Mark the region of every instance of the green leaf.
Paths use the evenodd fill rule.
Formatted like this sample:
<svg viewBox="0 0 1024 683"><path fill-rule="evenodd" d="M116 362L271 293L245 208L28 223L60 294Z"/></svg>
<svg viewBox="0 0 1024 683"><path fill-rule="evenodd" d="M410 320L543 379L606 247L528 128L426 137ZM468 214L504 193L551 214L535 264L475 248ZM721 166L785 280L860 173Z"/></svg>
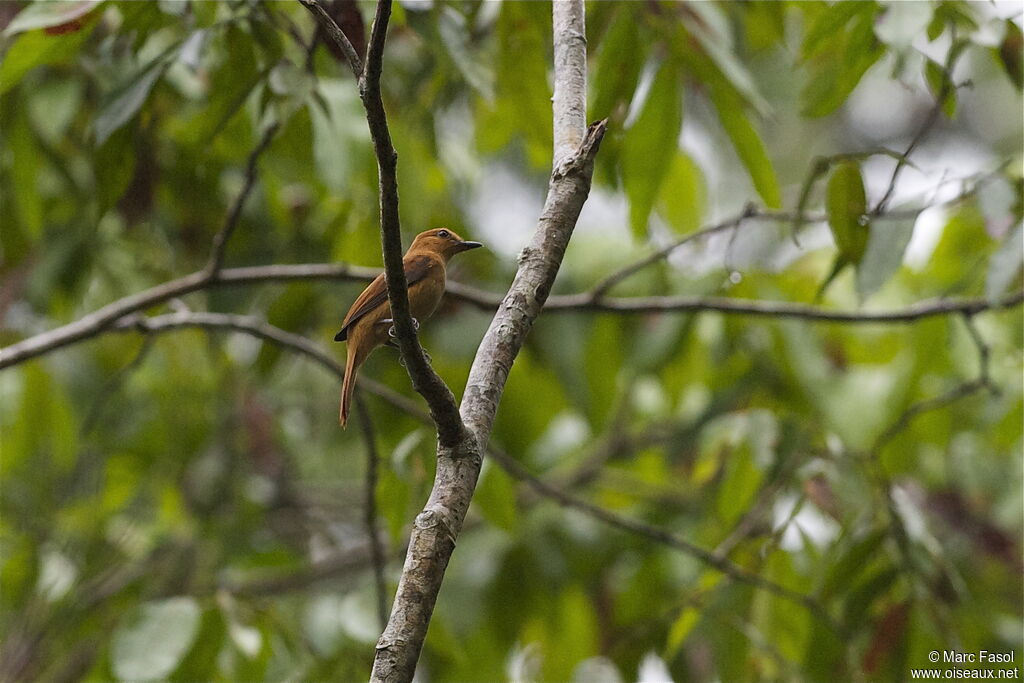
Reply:
<svg viewBox="0 0 1024 683"><path fill-rule="evenodd" d="M895 221L877 221L870 225L868 241L865 254L857 269L856 282L857 293L862 302L883 286L900 268L904 254L913 234L916 219Z"/></svg>
<svg viewBox="0 0 1024 683"><path fill-rule="evenodd" d="M725 525L734 521L749 507L764 477L764 471L775 459L775 450L779 436L778 424L774 414L765 410L749 410L723 415L711 422L701 431L697 467L721 466L722 476L717 490L716 511Z"/></svg>
<svg viewBox="0 0 1024 683"><path fill-rule="evenodd" d="M13 193L15 209L25 235L32 239L38 238L42 232L44 218L42 197L39 190L38 178L41 165L41 153L35 141L35 137L23 109L15 119L14 126L8 131L10 150L13 157L11 169L13 185L18 189Z"/></svg>
<svg viewBox="0 0 1024 683"><path fill-rule="evenodd" d="M28 465L40 472L62 471L71 467L75 461L78 443L71 404L67 397L65 387L55 382L39 363L28 363L24 369L24 388L15 413L13 423L0 430L0 475L9 475L18 467ZM9 399L5 396L5 405Z"/></svg>
<svg viewBox="0 0 1024 683"><path fill-rule="evenodd" d="M1014 21L1007 19L1005 23L1005 34L998 51L999 60L1010 79L1019 91L1024 87L1024 49L1024 36L1021 29Z"/></svg>
<svg viewBox="0 0 1024 683"><path fill-rule="evenodd" d="M955 115L957 103L956 89L953 85L944 67L927 58L925 65L925 79L932 94L937 98L945 92L942 108L947 117L951 118Z"/></svg>
<svg viewBox="0 0 1024 683"><path fill-rule="evenodd" d="M845 670L846 665L844 657L847 651L847 643L843 641L831 630L819 627L812 629L810 637L806 641L806 646L801 674L809 681L837 681L850 679Z"/></svg>
<svg viewBox="0 0 1024 683"><path fill-rule="evenodd" d="M577 350L577 360L581 351L586 380L586 387L581 398L584 402L586 414L592 425L602 425L610 418L619 382L619 377L624 364L624 351L629 348L628 337L624 332L625 322L608 316L598 316L590 327L589 335L583 348Z"/></svg>
<svg viewBox="0 0 1024 683"><path fill-rule="evenodd" d="M853 160L837 165L829 180L826 193L826 206L829 225L840 256L848 263L859 264L863 257L867 246L869 231L865 190L859 164Z"/></svg>
<svg viewBox="0 0 1024 683"><path fill-rule="evenodd" d="M302 330L318 321L318 312L312 286L308 283L299 282L288 285L269 305L266 312L267 322L276 327L287 330ZM281 348L274 344L263 344L253 368L262 374L269 372L281 355Z"/></svg>
<svg viewBox="0 0 1024 683"><path fill-rule="evenodd" d="M680 614L673 623L669 630L667 638L666 649L669 656L674 658L700 619L700 613L695 607L687 607L682 610Z"/></svg>
<svg viewBox="0 0 1024 683"><path fill-rule="evenodd" d="M194 641L200 622L201 611L195 600L189 597L177 597L146 603L132 610L113 631L111 649L111 666L114 674L118 679L135 681L165 678L177 668Z"/></svg>
<svg viewBox="0 0 1024 683"><path fill-rule="evenodd" d="M759 90L756 82L742 61L737 58L731 37L732 29L720 6L714 3L691 3L688 7L699 19L690 32L691 36L696 38L704 52L714 65L715 69L732 91L738 95L760 115L769 115L771 106Z"/></svg>
<svg viewBox="0 0 1024 683"><path fill-rule="evenodd" d="M866 13L873 14L875 10L875 2L868 0L848 0L841 2L835 2L825 7L814 20L807 31L801 49L801 61L806 60L829 47L836 37L854 17Z"/></svg>
<svg viewBox="0 0 1024 683"><path fill-rule="evenodd" d="M227 51L224 61L209 80L207 107L196 114L187 127L187 140L194 144L205 145L218 135L240 110L255 87L267 76L269 69L260 70L252 40L236 27L230 25L222 38ZM312 86L306 73L293 74L291 90L303 90L297 97L302 104L308 91ZM190 36L189 40L198 39Z"/></svg>
<svg viewBox="0 0 1024 683"><path fill-rule="evenodd" d="M860 625L864 616L875 601L889 590L900 575L900 571L892 567L887 567L879 570L852 589L846 587L843 622L849 627L855 627Z"/></svg>
<svg viewBox="0 0 1024 683"><path fill-rule="evenodd" d="M700 227L705 213L706 187L702 171L688 154L679 149L672 160L662 186L658 202L658 211L672 229L680 234L684 234L694 231Z"/></svg>
<svg viewBox="0 0 1024 683"><path fill-rule="evenodd" d="M763 474L754 461L750 448L745 444L736 450L725 453L724 473L718 491L716 502L716 510L723 524L728 525L736 521L751 506L763 479Z"/></svg>
<svg viewBox="0 0 1024 683"><path fill-rule="evenodd" d="M132 129L122 129L113 134L96 150L94 160L94 171L100 216L121 199L131 180L137 163L135 143L137 137Z"/></svg>
<svg viewBox="0 0 1024 683"><path fill-rule="evenodd" d="M757 132L744 112L742 101L729 90L719 87L711 87L710 97L718 112L720 122L731 140L738 155L748 172L760 196L770 208L779 208L781 204L781 197L776 174L761 137Z"/></svg>
<svg viewBox="0 0 1024 683"><path fill-rule="evenodd" d="M18 36L6 52L0 65L0 96L5 93L20 82L23 77L33 68L44 65L63 63L75 55L91 32L85 27L71 33L53 35L41 30L24 33ZM95 14L85 19L88 24L93 24Z"/></svg>
<svg viewBox="0 0 1024 683"><path fill-rule="evenodd" d="M959 293L982 292L983 265L997 246L987 230L984 215L975 202L970 202L957 207L949 216L938 243L925 266L919 274L931 281L936 289L948 291L952 288Z"/></svg>
<svg viewBox="0 0 1024 683"><path fill-rule="evenodd" d="M30 4L18 13L3 31L3 36L11 36L18 33L37 29L55 27L70 24L83 17L101 4L103 0L51 0L44 2L35 2Z"/></svg>
<svg viewBox="0 0 1024 683"><path fill-rule="evenodd" d="M615 3L616 14L600 45L592 75L593 97L590 107L594 119L609 117L619 121L625 118L629 103L634 94L644 62L646 52L641 41L640 26L630 3Z"/></svg>
<svg viewBox="0 0 1024 683"><path fill-rule="evenodd" d="M660 67L653 81L646 101L639 115L625 134L621 162L622 183L630 203L630 220L633 233L637 238L646 234L648 219L663 182L678 148L678 140L682 119L681 94L677 70L671 62L666 61Z"/></svg>
<svg viewBox="0 0 1024 683"><path fill-rule="evenodd" d="M510 2L502 3L498 23L498 51L495 63L495 79L496 97L490 102L478 97L478 120L475 128L479 148L486 153L495 152L505 147L514 136L522 136L526 143L527 158L534 167L550 168L552 139L551 87L548 80L550 27L550 10L538 3Z"/></svg>
<svg viewBox="0 0 1024 683"><path fill-rule="evenodd" d="M946 24L944 15L939 12L934 12L932 19L927 28L926 33L929 42L933 42L935 40L943 33Z"/></svg>
<svg viewBox="0 0 1024 683"><path fill-rule="evenodd" d="M485 518L497 527L510 531L515 530L517 519L516 492L514 484L508 475L499 467L488 460L481 475L473 500Z"/></svg>
<svg viewBox="0 0 1024 683"><path fill-rule="evenodd" d="M494 75L490 68L482 61L481 56L473 51L468 43L469 30L464 16L452 6L443 5L438 18L438 32L442 43L455 66L469 85L486 100L492 100L494 96Z"/></svg>
<svg viewBox="0 0 1024 683"><path fill-rule="evenodd" d="M1019 224L1005 240L1000 247L991 257L987 274L985 294L987 299L994 303L1000 299L1024 268L1024 224Z"/></svg>
<svg viewBox="0 0 1024 683"><path fill-rule="evenodd" d="M885 52L873 32L873 22L876 5L868 2L867 8L871 10L857 13L850 27L845 34L832 36L829 40L830 49L814 60L820 66L802 93L802 114L811 117L823 117L835 111L856 87L865 73Z"/></svg>
<svg viewBox="0 0 1024 683"><path fill-rule="evenodd" d="M176 43L152 60L144 67L115 89L107 98L96 117L94 124L96 144L101 145L109 138L111 134L123 125L137 113L147 98L152 88L170 64L170 55L180 48L181 43Z"/></svg>
<svg viewBox="0 0 1024 683"><path fill-rule="evenodd" d="M886 531L882 529L868 533L847 546L826 575L819 594L823 600L827 600L839 593L846 590L871 562L886 538Z"/></svg>

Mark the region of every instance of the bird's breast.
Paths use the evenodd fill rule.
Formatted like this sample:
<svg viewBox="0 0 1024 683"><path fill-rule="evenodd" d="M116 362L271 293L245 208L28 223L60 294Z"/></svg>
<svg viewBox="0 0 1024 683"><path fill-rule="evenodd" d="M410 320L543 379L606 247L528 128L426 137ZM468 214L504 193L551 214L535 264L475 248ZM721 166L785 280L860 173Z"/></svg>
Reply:
<svg viewBox="0 0 1024 683"><path fill-rule="evenodd" d="M442 299L445 287L445 274L443 265L432 268L428 276L411 286L409 290L410 312L412 316L421 322L432 315Z"/></svg>

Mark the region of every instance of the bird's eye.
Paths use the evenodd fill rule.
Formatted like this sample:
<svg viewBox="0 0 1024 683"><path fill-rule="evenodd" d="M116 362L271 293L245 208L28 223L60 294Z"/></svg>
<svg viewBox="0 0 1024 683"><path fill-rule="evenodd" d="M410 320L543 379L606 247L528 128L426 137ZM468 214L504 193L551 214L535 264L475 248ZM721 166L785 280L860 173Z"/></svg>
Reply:
<svg viewBox="0 0 1024 683"><path fill-rule="evenodd" d="M451 237L451 233L449 231L442 229L437 233L438 237L444 238L446 239Z"/></svg>

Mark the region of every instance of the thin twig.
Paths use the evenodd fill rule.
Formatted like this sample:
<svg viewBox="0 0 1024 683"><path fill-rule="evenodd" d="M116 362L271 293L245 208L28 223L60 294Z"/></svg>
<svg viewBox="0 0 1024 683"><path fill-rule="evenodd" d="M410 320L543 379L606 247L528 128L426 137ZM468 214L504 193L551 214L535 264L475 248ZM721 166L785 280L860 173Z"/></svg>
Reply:
<svg viewBox="0 0 1024 683"><path fill-rule="evenodd" d="M380 227L384 266L391 314L402 359L415 389L426 401L436 425L439 443L449 448L465 440L468 434L460 416L453 393L432 367L418 339L410 311L408 291L403 262L397 179L397 153L393 147L381 94L381 79L384 48L391 11L391 0L378 0L362 76L359 81L359 90L378 165L380 207ZM321 21L335 22L325 14Z"/></svg>
<svg viewBox="0 0 1024 683"><path fill-rule="evenodd" d="M904 167L909 164L909 157L928 134L935 124L943 108L946 99L953 90L952 72L958 58L963 51L956 41L955 29L954 27L951 44L944 69L943 81L935 102L929 111L925 120L912 139L902 154L898 157L884 194L869 214L873 217L880 215L886 208L894 193L900 175Z"/></svg>
<svg viewBox="0 0 1024 683"><path fill-rule="evenodd" d="M984 387L988 389L993 396L998 396L1000 393L999 388L991 381L990 366L990 359L991 351L990 346L986 343L976 325L972 314L966 312L963 316L963 320L968 333L978 352L979 368L979 374L978 378Z"/></svg>
<svg viewBox="0 0 1024 683"><path fill-rule="evenodd" d="M897 420L880 435L871 450L876 453L890 441L906 428L917 416L930 411L942 408L979 391L985 387L985 383L979 378L962 383L942 394L916 403L910 406L901 414Z"/></svg>
<svg viewBox="0 0 1024 683"><path fill-rule="evenodd" d="M376 493L379 456L376 443L376 438L371 416L360 391L356 393L355 400L357 413L367 453L367 466L364 487L364 522L370 548L370 555L374 578L380 629L384 629L388 617L385 574L385 561L384 552L377 526L377 498Z"/></svg>
<svg viewBox="0 0 1024 683"><path fill-rule="evenodd" d="M920 401L911 405L886 429L878 436L871 449L871 453L877 455L881 449L908 427L913 420L921 414L942 408L984 389L995 395L999 395L999 388L991 381L990 370L990 348L981 336L974 323L973 318L974 312L962 311L963 319L968 333L978 352L979 363L978 376L971 380L963 382L940 395Z"/></svg>
<svg viewBox="0 0 1024 683"><path fill-rule="evenodd" d="M267 127L256 147L251 151L247 161L243 185L235 199L226 217L223 225L213 238L210 258L205 270L206 276L210 279L214 279L221 268L225 257L228 242L241 217L241 213L245 203L255 184L258 159L269 145L279 126L276 122Z"/></svg>
<svg viewBox="0 0 1024 683"><path fill-rule="evenodd" d="M810 190L809 184L819 175L826 172L833 161L875 155L898 156L895 152L888 150L876 150L869 152L839 154L817 160L801 194L801 198L795 211L778 210L759 207L749 202L739 213L676 239L663 247L609 275L589 290L595 300L601 299L611 288L643 269L667 257L677 249L690 242L722 232L737 229L746 222L768 221L786 223L792 223L794 237L801 226L807 223L822 223L828 220L824 213L807 212L806 206ZM902 208L898 210L880 212L872 217L876 220L893 220L898 221L914 219L925 209L956 204L976 194L978 189L1000 173L1009 162L1005 160L999 167L978 176L975 184L946 200L917 208Z"/></svg>
<svg viewBox="0 0 1024 683"><path fill-rule="evenodd" d="M338 46L342 51L357 81L363 79L364 67L363 62L347 37L338 25L317 0L298 0L301 4L307 8L326 33ZM311 44L315 46L315 38Z"/></svg>
<svg viewBox="0 0 1024 683"><path fill-rule="evenodd" d="M236 595L249 597L272 596L290 592L304 590L314 584L363 570L372 561L369 547L360 547L349 549L343 554L285 573L279 573L251 578L241 583L226 583L218 587Z"/></svg>
<svg viewBox="0 0 1024 683"><path fill-rule="evenodd" d="M667 245L613 273L597 283L590 291L591 298L596 301L602 298L606 292L619 283L645 268L667 257L675 250L692 241L737 227L745 220L750 218L759 217L762 213L752 204L748 204L740 214L677 239Z"/></svg>
<svg viewBox="0 0 1024 683"><path fill-rule="evenodd" d="M939 315L960 314L975 314L985 311L1014 307L1024 301L1024 292L1016 292L994 303L983 299L936 299L922 301L904 308L886 311L852 311L834 310L819 306L797 303L753 300L723 297L688 296L665 296L606 298L594 302L589 293L551 297L544 308L546 312L573 312L583 310L620 313L689 312L705 311L768 317L791 318L813 321L844 323L905 323Z"/></svg>

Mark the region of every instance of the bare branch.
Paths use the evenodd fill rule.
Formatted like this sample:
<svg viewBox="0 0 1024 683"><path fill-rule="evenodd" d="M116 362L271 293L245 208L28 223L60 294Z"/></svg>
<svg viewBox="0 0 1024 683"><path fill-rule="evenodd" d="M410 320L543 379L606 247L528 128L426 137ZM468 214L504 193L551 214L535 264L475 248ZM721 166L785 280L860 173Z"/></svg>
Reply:
<svg viewBox="0 0 1024 683"><path fill-rule="evenodd" d="M998 396L1000 392L998 387L992 382L990 371L990 364L991 348L982 336L976 325L972 313L964 313L963 318L966 329L978 353L979 370L978 371L978 378L984 387L988 389L991 394Z"/></svg>
<svg viewBox="0 0 1024 683"><path fill-rule="evenodd" d="M859 324L864 323L906 323L930 317L955 314L972 315L1016 306L1024 302L1024 292L1018 292L993 303L983 298L925 300L901 309L885 311L840 311L810 305L719 297L687 296L600 298L594 302L592 292L549 297L543 310L552 313L566 313L586 311L626 314L661 312L667 313L716 312L725 314L802 319L812 321ZM195 291L222 286L312 280L368 282L380 272L376 269L342 264L294 264L244 267L221 270L214 281L205 280L201 271L154 287L118 300L76 321L23 340L0 350L0 370L100 334L120 318ZM502 296L457 282L448 282L447 295L486 310L496 310L501 304Z"/></svg>
<svg viewBox="0 0 1024 683"><path fill-rule="evenodd" d="M975 379L958 385L941 395L921 401L912 405L903 412L895 422L882 433L876 441L872 451L877 452L890 441L910 425L915 418L924 413L944 407L973 394L986 387L982 379Z"/></svg>
<svg viewBox="0 0 1024 683"><path fill-rule="evenodd" d="M414 387L426 400L437 428L439 442L444 446L453 447L466 437L466 431L458 411L453 393L432 368L418 340L410 312L406 277L404 271L398 203L397 170L397 154L392 143L382 99L380 84L384 47L391 10L391 0L378 0L363 76L358 84L378 164L382 250L390 307L401 355Z"/></svg>
<svg viewBox="0 0 1024 683"><path fill-rule="evenodd" d="M750 202L738 213L717 223L705 227L676 239L663 247L609 275L590 290L595 299L601 298L613 287L643 269L667 257L677 249L690 242L722 232L738 229L742 224L756 222L788 222L793 224L792 232L794 240L799 229L806 223L825 223L828 217L823 213L813 213L806 210L812 186L818 176L827 172L833 163L854 158L883 155L900 158L898 154L889 150L874 150L860 153L844 153L818 159L814 164L801 192L797 207L793 212L759 207ZM874 215L875 220L914 220L924 209L956 204L976 194L980 188L998 176L1009 162L1007 160L996 168L978 175L974 183L956 195L941 202L928 204L919 207L880 212ZM908 161L906 165L914 166Z"/></svg>
<svg viewBox="0 0 1024 683"><path fill-rule="evenodd" d="M255 183L256 164L260 155L265 151L278 127L273 123L264 133L260 141L250 154L246 166L246 180L228 212L223 226L214 237L210 260L206 268L187 276L120 299L76 321L45 333L40 334L0 350L0 369L95 335L107 326L125 315L216 283L227 242L239 219L243 206Z"/></svg>
<svg viewBox="0 0 1024 683"><path fill-rule="evenodd" d="M338 24L333 20L318 0L299 0L310 12L329 37L336 43L343 53L357 81L362 79L364 66L357 52Z"/></svg>
<svg viewBox="0 0 1024 683"><path fill-rule="evenodd" d="M300 0L313 14L328 33L345 53L356 77L378 165L382 251L390 307L401 355L414 387L426 400L437 428L439 443L451 447L467 436L452 392L432 368L418 340L409 309L407 282L404 274L397 186L397 155L390 136L380 86L384 49L391 11L391 0L378 0L365 63L361 65L354 48L334 21L315 0Z"/></svg>
<svg viewBox="0 0 1024 683"><path fill-rule="evenodd" d="M256 179L256 168L259 157L269 145L279 126L276 122L267 127L256 147L251 151L246 165L245 176L243 185L226 217L223 225L213 238L211 255L205 271L206 276L211 279L215 278L223 263L228 242L241 216L242 209L246 200L254 187Z"/></svg>
<svg viewBox="0 0 1024 683"><path fill-rule="evenodd" d="M589 192L594 159L605 131L605 121L590 125L583 143L575 155L566 159L552 174L545 205L532 241L520 254L520 266L513 282L479 347L467 384L462 405L462 416L481 444L487 443L504 386L514 360L535 320L546 303L580 211Z"/></svg>
<svg viewBox="0 0 1024 683"><path fill-rule="evenodd" d="M674 251L689 242L721 232L739 227L744 220L767 216L766 210L760 210L752 204L748 204L741 213L723 221L684 236L655 251L649 255L631 263L602 280L590 290L590 295L595 301L602 298L606 292L616 285L643 269L667 257ZM777 219L776 212L771 212L773 218Z"/></svg>
<svg viewBox="0 0 1024 683"><path fill-rule="evenodd" d="M928 134L934 126L943 108L946 99L954 90L952 78L952 72L957 60L962 53L964 45L958 45L954 27L951 43L943 71L943 81L935 102L929 111L924 121L903 153L899 155L883 196L869 214L874 217L880 215L886 208L894 193L900 175L904 167L909 164L909 157Z"/></svg>
<svg viewBox="0 0 1024 683"><path fill-rule="evenodd" d="M587 42L585 32L584 7L582 3L572 2L552 2L554 36L554 69L561 77L556 79L554 84L553 107L554 145L553 166L557 167L562 160L575 153L582 143L586 128L586 54Z"/></svg>
<svg viewBox="0 0 1024 683"><path fill-rule="evenodd" d="M365 280L374 278L378 270L332 264L294 266L270 266L221 270L213 281L205 271L199 271L117 300L73 322L15 343L0 350L0 369L5 368L99 334L117 320L126 316L198 290L228 284L314 279Z"/></svg>
<svg viewBox="0 0 1024 683"><path fill-rule="evenodd" d="M426 507L415 519L408 552L387 628L378 641L371 682L411 682L445 571L475 489L485 448L508 373L525 337L546 300L589 189L594 160L605 130L605 121L590 126L576 150L561 159L557 157L562 134L556 138L552 173L545 206L532 242L521 254L519 271L477 351L461 407L461 414L471 432L454 445L439 444L435 481ZM586 68L575 60L585 59L585 50L564 50L557 42L585 35L583 0L566 0L554 9L556 53L567 55L565 61L555 63L555 98L578 104L571 106L556 101L554 108L557 117L585 103L585 85L578 77ZM555 122L555 131L569 131L575 126L572 122ZM557 7L569 3L577 5L573 8Z"/></svg>
<svg viewBox="0 0 1024 683"><path fill-rule="evenodd" d="M749 584L804 606L832 628L837 628L822 606L812 598L765 579L729 561L722 553L709 551L661 529L623 517L582 500L530 474L511 457L495 447L489 445L488 452L511 476L524 482L540 495L566 506L578 509L609 525L643 536L688 554L740 582ZM114 327L112 331L137 331L152 334L188 328L238 332L268 341L286 350L309 358L340 378L345 370L327 354L306 338L286 332L259 320L244 316L188 311L147 318L139 317L127 318ZM255 596L273 594L301 589L315 582L327 579L374 564L369 544L365 548L302 570L283 575L252 580L244 584L223 586L234 593ZM370 380L360 378L360 387L384 399L402 411L426 424L432 424L431 419L417 404Z"/></svg>
<svg viewBox="0 0 1024 683"><path fill-rule="evenodd" d="M896 310L871 312L832 310L818 306L796 303L699 296L663 296L616 298L605 298L595 302L588 293L552 297L543 310L552 312L564 312L585 310L624 313L685 312L709 311L722 313L797 319L826 322L859 323L904 323L938 315L961 314L975 314L983 311L1008 308L1019 305L1024 299L1024 292L1018 292L994 303L983 299L937 299L924 301Z"/></svg>

